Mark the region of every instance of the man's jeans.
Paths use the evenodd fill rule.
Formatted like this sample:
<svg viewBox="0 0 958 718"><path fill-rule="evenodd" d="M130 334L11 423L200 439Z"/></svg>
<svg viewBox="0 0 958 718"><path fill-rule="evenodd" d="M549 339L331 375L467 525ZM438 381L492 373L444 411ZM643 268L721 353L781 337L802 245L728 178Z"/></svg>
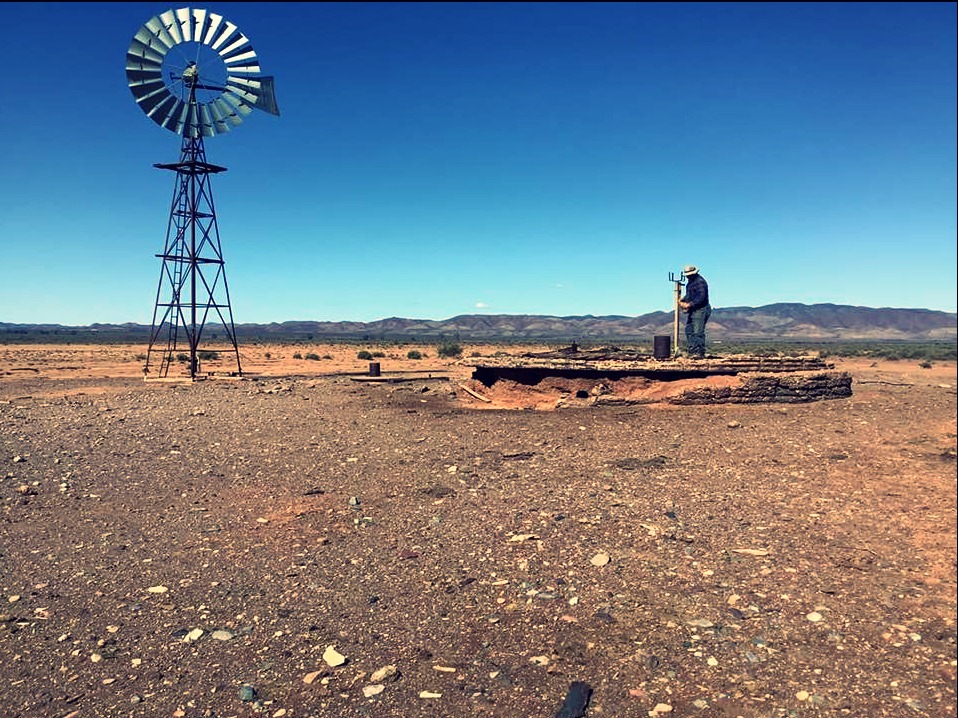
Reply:
<svg viewBox="0 0 958 718"><path fill-rule="evenodd" d="M705 327L712 312L710 304L699 309L689 312L685 329L687 344L687 351L690 356L695 356L704 357L706 341L705 334Z"/></svg>

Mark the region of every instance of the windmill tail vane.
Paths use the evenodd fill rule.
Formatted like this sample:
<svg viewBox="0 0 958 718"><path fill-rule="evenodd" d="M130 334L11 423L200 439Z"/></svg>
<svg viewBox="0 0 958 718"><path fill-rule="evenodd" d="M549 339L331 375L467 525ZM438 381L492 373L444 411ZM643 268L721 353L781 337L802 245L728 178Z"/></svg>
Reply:
<svg viewBox="0 0 958 718"><path fill-rule="evenodd" d="M260 84L260 92L254 107L278 117L280 113L276 99L274 78L271 76L262 76L259 78Z"/></svg>

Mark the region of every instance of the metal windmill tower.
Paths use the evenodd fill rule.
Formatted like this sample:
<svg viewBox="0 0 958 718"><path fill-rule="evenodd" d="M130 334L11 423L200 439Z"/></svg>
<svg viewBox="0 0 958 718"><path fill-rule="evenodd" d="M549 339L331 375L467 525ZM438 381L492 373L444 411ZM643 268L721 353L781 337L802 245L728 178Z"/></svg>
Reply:
<svg viewBox="0 0 958 718"><path fill-rule="evenodd" d="M144 373L149 376L152 361L158 362L157 375L165 378L178 353L188 353L190 379L197 377L204 328L208 319L219 321L231 345L236 364L235 376L242 372L210 179L227 168L208 163L203 139L227 132L240 124L256 108L278 116L272 77L262 75L257 57L247 37L222 16L203 9L186 7L161 13L144 24L134 36L126 55L126 76L136 102L151 120L182 138L179 162L153 165L176 173L165 245L159 257L162 261Z"/></svg>

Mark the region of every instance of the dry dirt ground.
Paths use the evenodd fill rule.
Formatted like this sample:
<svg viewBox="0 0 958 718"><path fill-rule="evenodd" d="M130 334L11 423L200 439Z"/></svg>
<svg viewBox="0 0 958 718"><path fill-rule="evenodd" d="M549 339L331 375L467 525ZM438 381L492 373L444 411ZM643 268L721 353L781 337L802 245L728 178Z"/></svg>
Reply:
<svg viewBox="0 0 958 718"><path fill-rule="evenodd" d="M519 352L517 347L467 347L462 360L404 358L411 346L383 348L382 374L409 380L372 382L355 346L243 347L244 379L145 383L136 346L0 346L0 715L20 718L306 716L568 718L671 716L956 716L956 364L835 360L854 376L852 397L804 404L562 406L567 387L493 387L486 403L466 392L474 353ZM586 707L563 703L576 681L592 691ZM292 359L295 351L319 355L317 360Z"/></svg>

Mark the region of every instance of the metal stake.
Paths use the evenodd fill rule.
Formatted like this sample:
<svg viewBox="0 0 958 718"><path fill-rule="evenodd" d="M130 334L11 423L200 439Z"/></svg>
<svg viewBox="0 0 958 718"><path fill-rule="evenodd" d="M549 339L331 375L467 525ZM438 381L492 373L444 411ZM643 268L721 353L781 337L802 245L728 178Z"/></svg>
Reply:
<svg viewBox="0 0 958 718"><path fill-rule="evenodd" d="M670 271L668 280L674 283L674 313L673 340L672 357L677 356L679 344L680 310L679 304L684 284L685 275L681 272L677 275Z"/></svg>

